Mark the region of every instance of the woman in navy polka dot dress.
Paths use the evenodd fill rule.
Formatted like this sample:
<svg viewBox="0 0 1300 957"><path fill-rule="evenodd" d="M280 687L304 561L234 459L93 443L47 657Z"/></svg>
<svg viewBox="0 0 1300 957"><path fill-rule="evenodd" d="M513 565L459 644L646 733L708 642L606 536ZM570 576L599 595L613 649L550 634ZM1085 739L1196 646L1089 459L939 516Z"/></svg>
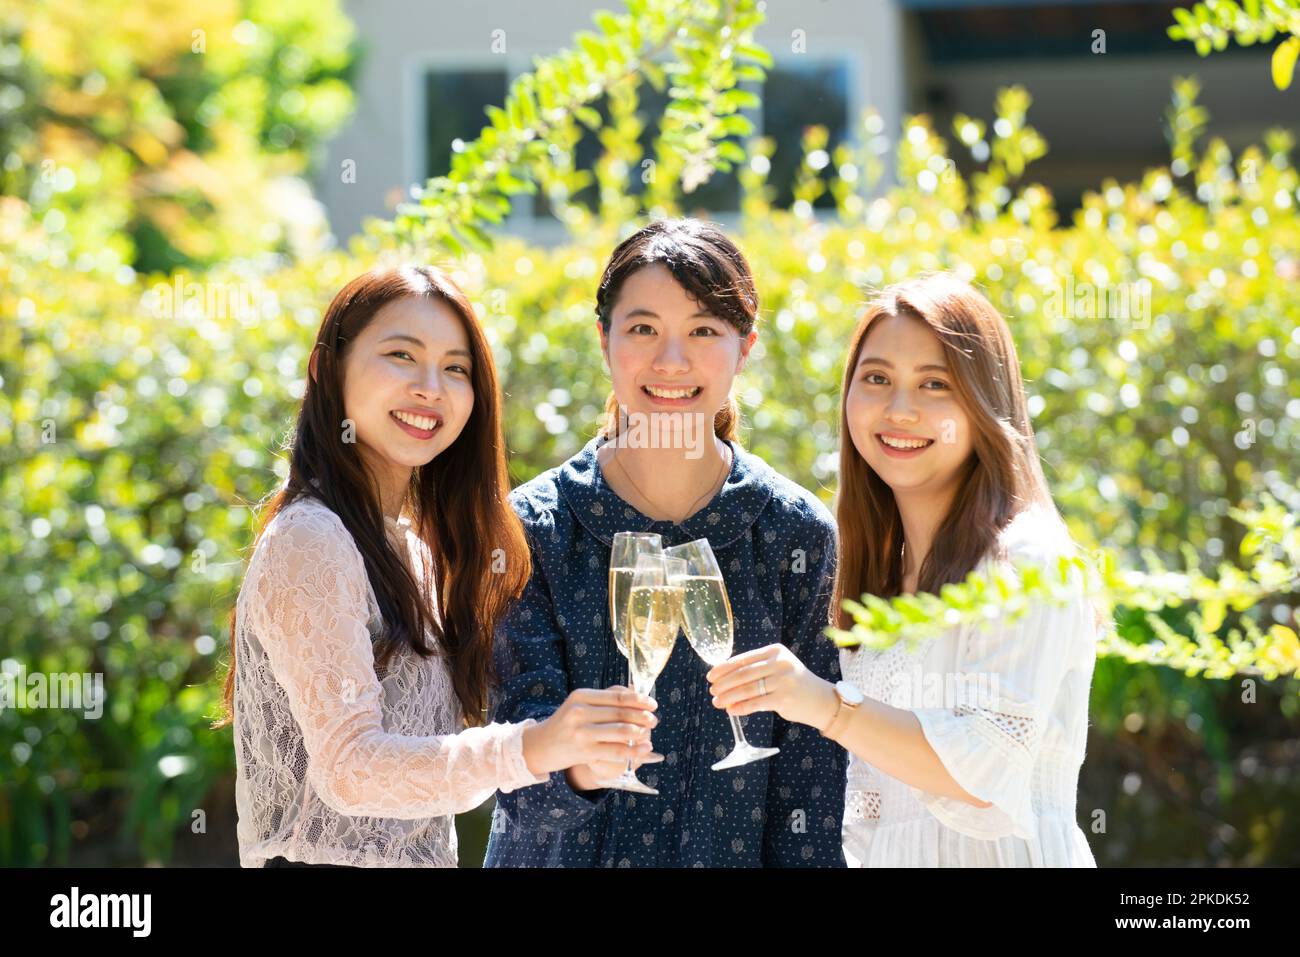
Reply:
<svg viewBox="0 0 1300 957"><path fill-rule="evenodd" d="M658 532L665 547L707 538L723 572L735 619L735 655L775 643L785 644L816 674L832 683L840 678L837 648L821 632L828 622L836 559L835 524L819 499L740 447L732 385L756 341L757 293L743 254L714 226L691 219L652 223L624 241L611 256L596 294L599 335L613 385L605 429L572 458L515 489L511 502L524 523L533 552L533 574L522 598L503 621L495 646L500 687L494 699L493 720L514 722L548 717L575 688L607 688L624 682L627 666L615 644L609 619L608 576L613 536L620 531ZM598 786L623 771L617 764L582 765L550 775L549 782L498 794L485 866L646 867L844 867L841 838L847 755L840 745L770 712L753 716L743 728L751 745L779 747L779 754L725 771L710 768L734 747L728 715L711 704L705 662L681 639L655 683L655 752L639 763L639 777L660 792L652 797Z"/></svg>

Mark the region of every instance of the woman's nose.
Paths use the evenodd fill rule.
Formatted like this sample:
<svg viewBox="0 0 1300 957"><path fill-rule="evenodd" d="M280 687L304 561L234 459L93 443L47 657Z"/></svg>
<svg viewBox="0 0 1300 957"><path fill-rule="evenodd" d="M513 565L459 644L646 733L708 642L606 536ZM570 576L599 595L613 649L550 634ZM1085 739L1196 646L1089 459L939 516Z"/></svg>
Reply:
<svg viewBox="0 0 1300 957"><path fill-rule="evenodd" d="M913 421L917 418L915 409L904 391L900 390L891 395L885 410L886 418L895 421Z"/></svg>
<svg viewBox="0 0 1300 957"><path fill-rule="evenodd" d="M415 386L415 393L427 399L443 396L444 387L440 370L435 368L425 375L419 378Z"/></svg>
<svg viewBox="0 0 1300 957"><path fill-rule="evenodd" d="M677 373L685 371L689 366L684 350L681 344L672 339L667 339L655 355L654 366L655 370L664 373Z"/></svg>

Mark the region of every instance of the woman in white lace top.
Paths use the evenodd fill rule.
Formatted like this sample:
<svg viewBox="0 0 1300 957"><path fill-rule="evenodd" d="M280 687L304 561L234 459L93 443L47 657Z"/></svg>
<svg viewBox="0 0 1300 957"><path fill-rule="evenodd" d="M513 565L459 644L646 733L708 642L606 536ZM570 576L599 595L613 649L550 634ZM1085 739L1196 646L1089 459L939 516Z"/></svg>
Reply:
<svg viewBox="0 0 1300 957"><path fill-rule="evenodd" d="M1085 749L1097 621L1076 573L1069 602L1032 604L1023 617L1008 616L981 627L954 627L911 648L902 641L885 650L841 650L842 682L833 686L809 672L784 646L774 646L738 656L709 672L715 704L739 715L767 709L816 728L851 752L842 835L846 861L855 866L1096 866L1076 818L1076 789ZM1051 500L1039 464L1016 352L1006 322L983 296L953 275L937 274L887 288L867 309L852 340L843 383L838 514L840 559L833 619L843 629L853 624L840 602L867 594L885 598L920 591L933 592L974 572L1034 565L1053 575L1075 548Z"/></svg>
<svg viewBox="0 0 1300 957"><path fill-rule="evenodd" d="M227 720L235 729L239 853L242 865L457 866L454 814L475 808L493 794L547 781L551 773L594 761L646 760L653 703L626 689L575 690L552 717L513 724L482 723L492 676L491 643L495 624L529 579L529 553L521 525L509 505L496 376L488 343L466 297L446 276L423 266L368 272L341 289L322 319L294 435L288 480L270 499L238 598L231 630L232 663L226 686Z"/></svg>

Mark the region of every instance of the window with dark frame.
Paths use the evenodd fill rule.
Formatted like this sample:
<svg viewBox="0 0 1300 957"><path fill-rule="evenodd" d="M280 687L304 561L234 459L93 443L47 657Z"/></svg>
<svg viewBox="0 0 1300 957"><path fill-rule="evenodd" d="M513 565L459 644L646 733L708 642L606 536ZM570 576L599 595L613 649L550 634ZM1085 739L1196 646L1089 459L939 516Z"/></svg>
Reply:
<svg viewBox="0 0 1300 957"><path fill-rule="evenodd" d="M776 141L768 184L775 189L777 205L788 206L802 154L801 141L806 126L822 124L829 129L829 151L849 136L849 68L845 60L779 61L768 73L763 89L747 85L761 94L762 107L751 115L757 131ZM444 175L449 171L455 140L472 141L486 124L485 107L503 104L511 80L505 68L431 68L424 74L424 178ZM735 169L729 172L715 171L710 180L682 199L686 215L736 211L740 205L740 186ZM651 157L667 95L643 83L638 111L647 122L640 139L644 156ZM575 162L579 168L591 169L601 153L597 135L586 129L576 149ZM629 170L628 190L638 196L645 190L639 169ZM533 214L540 218L551 214L544 194L533 196ZM574 198L593 209L597 199L594 185ZM816 202L816 207L833 207L835 201L827 193ZM609 117L604 99L592 105L605 120Z"/></svg>
<svg viewBox="0 0 1300 957"><path fill-rule="evenodd" d="M478 68L462 69L431 68L424 75L424 169L422 173L425 179L449 173L453 146L456 140L467 142L475 139L488 122L485 112L486 106L504 104L509 80L505 69Z"/></svg>

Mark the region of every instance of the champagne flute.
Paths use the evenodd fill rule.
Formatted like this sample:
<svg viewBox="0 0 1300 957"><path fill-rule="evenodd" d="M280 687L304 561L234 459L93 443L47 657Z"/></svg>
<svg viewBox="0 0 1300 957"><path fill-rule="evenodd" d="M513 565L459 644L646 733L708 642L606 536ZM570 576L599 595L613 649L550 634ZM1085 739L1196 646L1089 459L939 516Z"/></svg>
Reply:
<svg viewBox="0 0 1300 957"><path fill-rule="evenodd" d="M685 563L679 559L668 559L661 553L643 553L637 556L626 608L627 628L626 638L631 679L637 693L652 696L655 680L670 658L681 622L682 587L670 583L669 571L679 578L685 573ZM621 777L611 782L598 782L603 786L658 796L658 791L636 778L630 759Z"/></svg>
<svg viewBox="0 0 1300 957"><path fill-rule="evenodd" d="M619 532L614 535L609 570L609 597L610 619L616 646L624 658L628 658L627 631L627 620L626 616L632 580L638 555L645 553L655 554L662 552L662 540L660 534L633 532ZM631 685L630 670L626 684Z"/></svg>
<svg viewBox="0 0 1300 957"><path fill-rule="evenodd" d="M722 573L706 538L663 550L667 560L676 559L685 563L686 569L682 573L680 564L673 580L683 589L682 618L688 642L709 666L716 666L731 657L734 643L734 627L731 607ZM740 717L729 714L735 744L731 753L713 765L712 770L722 770L740 766L780 753L777 747L755 747L746 740Z"/></svg>

